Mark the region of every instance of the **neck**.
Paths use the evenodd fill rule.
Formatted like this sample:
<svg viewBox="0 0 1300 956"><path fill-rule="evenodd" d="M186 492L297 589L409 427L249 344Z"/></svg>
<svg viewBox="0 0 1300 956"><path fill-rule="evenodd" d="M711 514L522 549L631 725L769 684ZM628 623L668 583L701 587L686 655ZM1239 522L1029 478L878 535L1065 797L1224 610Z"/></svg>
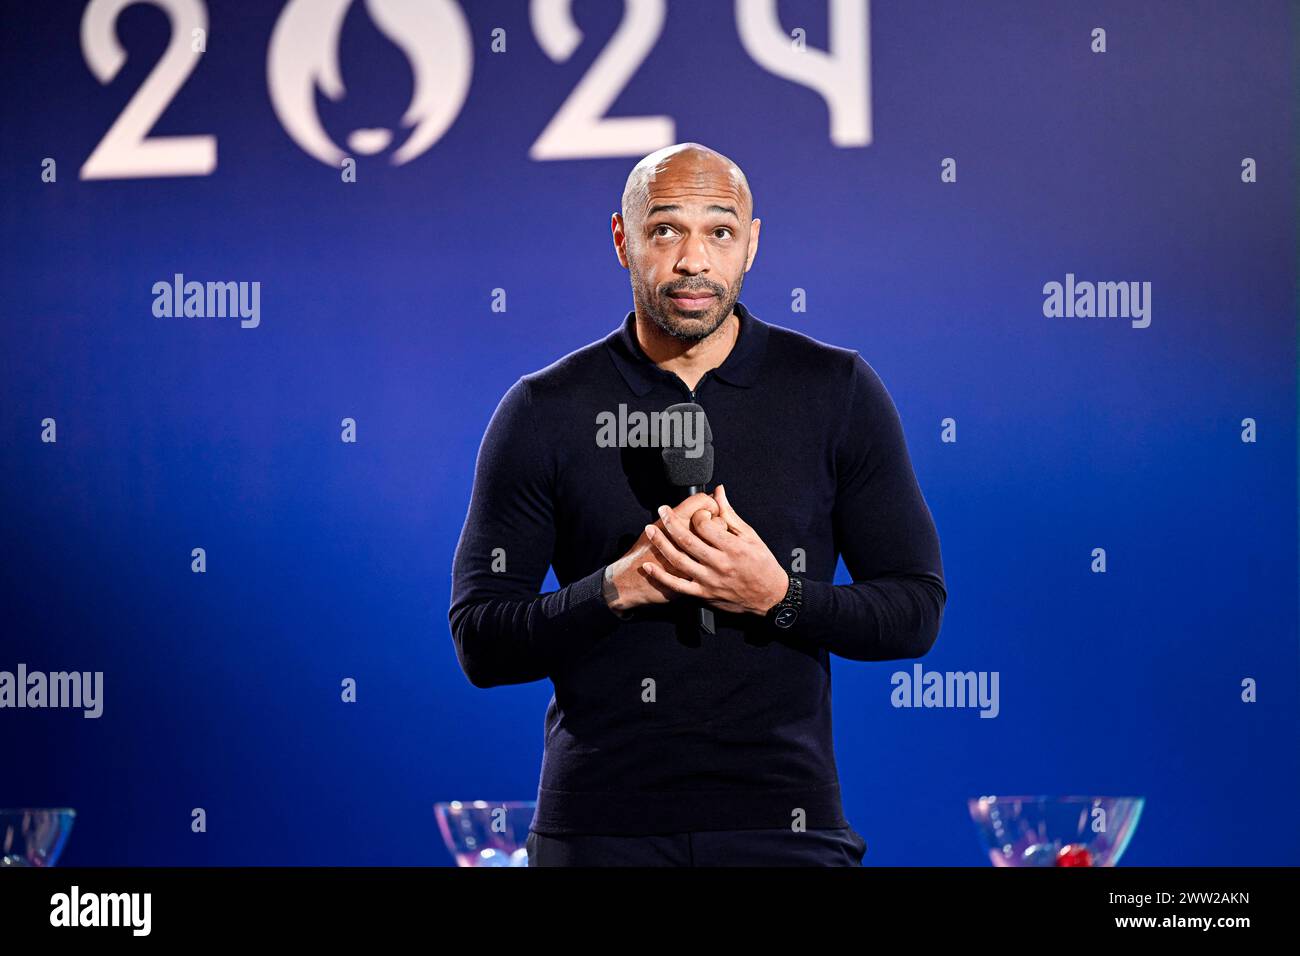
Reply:
<svg viewBox="0 0 1300 956"><path fill-rule="evenodd" d="M721 324L705 338L691 342L678 339L664 332L652 321L644 318L638 309L635 320L637 340L645 354L660 367L677 375L692 391L706 372L721 365L734 346L738 336L740 320L733 310Z"/></svg>

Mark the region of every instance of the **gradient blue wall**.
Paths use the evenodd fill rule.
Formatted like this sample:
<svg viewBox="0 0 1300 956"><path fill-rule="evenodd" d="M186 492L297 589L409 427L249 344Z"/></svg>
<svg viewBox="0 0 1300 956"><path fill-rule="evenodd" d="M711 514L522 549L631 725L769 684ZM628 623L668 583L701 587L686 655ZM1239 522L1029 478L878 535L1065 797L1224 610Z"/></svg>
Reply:
<svg viewBox="0 0 1300 956"><path fill-rule="evenodd" d="M449 864L430 809L436 800L534 798L549 683L478 691L459 672L446 620L451 564L481 433L502 392L520 375L609 332L631 307L630 286L613 253L608 222L636 157L534 162L528 149L616 30L622 5L581 0L573 8L586 39L563 65L539 50L524 2L463 2L475 45L472 83L461 114L433 147L406 165L361 157L357 184L298 148L267 97L267 45L282 4L209 0L209 48L154 128L154 135L215 134L219 160L210 176L80 181L76 172L162 54L170 30L159 8L132 5L116 24L129 61L107 86L90 74L77 39L83 3L6 2L0 35L3 318L0 345L3 460L0 669L104 671L104 713L0 710L0 806L73 805L79 812L65 864ZM1297 618L1295 125L1291 8L1280 2L874 2L871 11L872 144L833 147L822 97L762 69L741 47L730 2L670 2L663 32L609 112L673 117L676 140L704 141L746 169L764 229L741 299L762 318L862 352L893 393L941 537L950 601L926 669L999 671L1001 714L892 708L890 674L911 664L834 662L835 730L847 814L869 843L866 863L986 865L964 802L983 793L1142 794L1149 800L1126 864L1300 863ZM343 101L316 97L324 124L340 144L355 127L396 126L412 94L412 68L356 2L342 30ZM261 322L153 317L151 285L178 272L197 280L260 280ZM1070 272L1081 279L1151 281L1152 321L1044 318L1042 286ZM781 25L827 45L825 2L780 3ZM1109 52L1090 53L1090 30L1105 27ZM207 809L208 833L190 832L191 808ZM940 183L942 158L958 160L958 182ZM357 419L358 443L340 442L342 418ZM207 573L190 572L191 548L207 549ZM358 702L339 702L342 678L358 681ZM40 442L43 418L58 420L57 444ZM1242 158L1258 161L1258 183L1241 182ZM1258 703L1242 703L1242 679L1258 680ZM1093 548L1107 549L1107 573L1090 572ZM495 27L507 30L508 53L489 51ZM58 160L58 182L41 182L43 158ZM1241 441L1242 419L1258 421L1258 442ZM494 288L507 290L508 312L490 310ZM946 417L957 420L957 442L939 440ZM807 312L791 311L792 290L807 290Z"/></svg>

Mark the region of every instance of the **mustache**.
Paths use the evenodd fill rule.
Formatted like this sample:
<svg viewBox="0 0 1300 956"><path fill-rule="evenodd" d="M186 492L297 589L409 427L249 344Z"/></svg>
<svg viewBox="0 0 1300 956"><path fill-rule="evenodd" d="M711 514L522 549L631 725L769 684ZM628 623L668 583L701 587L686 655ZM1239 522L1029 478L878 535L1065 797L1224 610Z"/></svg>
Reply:
<svg viewBox="0 0 1300 956"><path fill-rule="evenodd" d="M701 292L708 293L721 298L724 291L713 285L702 285L700 286L678 286L667 289L663 292L667 296L691 292Z"/></svg>

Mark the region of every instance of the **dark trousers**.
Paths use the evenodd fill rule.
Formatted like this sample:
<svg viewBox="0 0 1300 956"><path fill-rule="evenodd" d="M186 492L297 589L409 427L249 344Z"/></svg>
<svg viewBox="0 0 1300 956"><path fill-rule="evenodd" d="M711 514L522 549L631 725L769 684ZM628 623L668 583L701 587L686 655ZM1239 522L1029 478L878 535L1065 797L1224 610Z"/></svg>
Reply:
<svg viewBox="0 0 1300 956"><path fill-rule="evenodd" d="M850 826L845 828L798 831L785 828L687 832L663 835L625 836L590 834L541 834L530 830L525 843L530 866L860 866L866 850L865 840Z"/></svg>

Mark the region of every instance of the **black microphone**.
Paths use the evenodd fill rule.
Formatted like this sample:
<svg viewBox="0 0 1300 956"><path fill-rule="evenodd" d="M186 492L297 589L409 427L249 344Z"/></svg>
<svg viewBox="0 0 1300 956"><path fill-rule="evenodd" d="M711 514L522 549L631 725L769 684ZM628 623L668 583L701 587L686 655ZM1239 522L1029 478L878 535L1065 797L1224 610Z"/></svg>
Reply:
<svg viewBox="0 0 1300 956"><path fill-rule="evenodd" d="M695 403L678 403L665 410L663 433L667 436L661 448L661 453L668 481L671 485L684 490L684 498L707 490L707 484L712 479L714 460L711 429L703 408ZM706 633L714 635L715 629L712 609L702 604L698 607L700 628ZM679 421L680 427L672 428Z"/></svg>

